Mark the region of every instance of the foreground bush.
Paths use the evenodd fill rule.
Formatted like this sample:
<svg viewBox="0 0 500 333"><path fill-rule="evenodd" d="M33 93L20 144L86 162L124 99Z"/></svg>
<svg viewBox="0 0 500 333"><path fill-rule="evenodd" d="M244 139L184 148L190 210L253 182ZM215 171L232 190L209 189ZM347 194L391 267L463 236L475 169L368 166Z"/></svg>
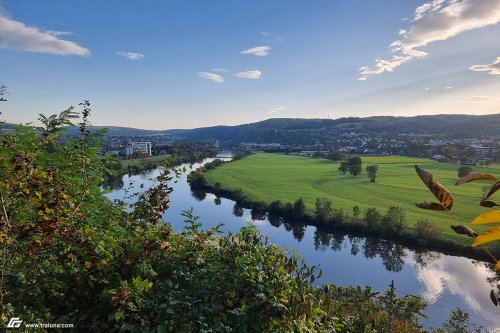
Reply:
<svg viewBox="0 0 500 333"><path fill-rule="evenodd" d="M19 317L26 323L71 323L80 331L187 332L386 332L388 328L387 298L364 288L313 287L313 283L321 274L318 268L306 266L295 253L287 253L271 244L252 227L243 228L238 234L221 235L217 228L203 231L197 217L189 211L185 213L186 225L184 232L175 234L161 219L163 212L168 209L171 174L166 170L157 177L157 185L139 195L130 212L126 212L124 203L107 201L98 185L106 168L106 158L97 155L99 148L97 136L87 132L88 103L85 102L79 137L71 138L64 135L61 126L75 116L71 109L45 120L43 128L19 127L9 134L1 133L0 156L0 258L0 301L3 327L12 317ZM394 324L398 332L422 332L418 325L418 314L425 306L419 298L394 299L401 312L395 312Z"/></svg>

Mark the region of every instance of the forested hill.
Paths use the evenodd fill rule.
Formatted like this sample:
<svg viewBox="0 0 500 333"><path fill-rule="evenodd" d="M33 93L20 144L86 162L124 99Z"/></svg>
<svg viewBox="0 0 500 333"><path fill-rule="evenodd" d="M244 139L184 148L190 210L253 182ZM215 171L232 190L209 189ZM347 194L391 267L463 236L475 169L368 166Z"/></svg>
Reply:
<svg viewBox="0 0 500 333"><path fill-rule="evenodd" d="M192 139L204 139L208 138L217 139L222 142L230 140L240 142L268 143L272 142L281 143L311 143L325 135L329 136L347 132L360 132L406 134L410 133L419 134L443 134L454 138L470 137L497 136L500 132L500 112L499 114L478 116L468 115L437 115L406 117L376 116L363 118L317 119L283 118L275 118L253 123L234 126L218 126L190 129L154 130L146 130L134 128L110 126L95 126L90 129L96 130L104 128L108 129L107 134L111 136L147 136L164 135L172 137L182 137ZM12 124L5 124L4 128L10 128ZM77 131L76 127L70 130Z"/></svg>
<svg viewBox="0 0 500 333"><path fill-rule="evenodd" d="M406 117L399 117L381 116L362 118L344 118L332 120L328 119L302 119L276 118L254 123L235 126L218 126L175 131L175 134L194 139L213 138L222 141L232 140L240 142L251 142L262 143L266 142L289 143L296 140L310 141L319 135L328 135L345 132L361 132L386 133L444 134L454 137L474 137L500 135L500 114L476 116L468 115L441 115Z"/></svg>

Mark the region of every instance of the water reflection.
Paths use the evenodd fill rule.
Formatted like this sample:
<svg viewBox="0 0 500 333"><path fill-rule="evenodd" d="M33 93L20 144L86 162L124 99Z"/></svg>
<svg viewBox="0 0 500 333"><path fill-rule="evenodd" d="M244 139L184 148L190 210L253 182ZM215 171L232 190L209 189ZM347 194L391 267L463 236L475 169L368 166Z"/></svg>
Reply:
<svg viewBox="0 0 500 333"><path fill-rule="evenodd" d="M206 198L207 192L206 192L202 190L192 190L191 193L192 197L196 199L198 201L202 201Z"/></svg>
<svg viewBox="0 0 500 333"><path fill-rule="evenodd" d="M235 215L237 217L242 217L244 212L244 208L236 203L235 203L233 207L233 215Z"/></svg>
<svg viewBox="0 0 500 333"><path fill-rule="evenodd" d="M432 256L432 261L428 261L423 265L414 259L417 275L417 279L422 282L423 288L421 295L426 301L432 304L443 298L446 293L460 296L465 302L469 308L473 310L472 314L474 318L480 314L493 322L500 323L500 310L492 306L491 301L489 297L492 286L491 282L498 281L499 275L494 273L487 263L472 261L466 258L459 257L445 256L433 253ZM453 304L445 304L444 307L453 307Z"/></svg>

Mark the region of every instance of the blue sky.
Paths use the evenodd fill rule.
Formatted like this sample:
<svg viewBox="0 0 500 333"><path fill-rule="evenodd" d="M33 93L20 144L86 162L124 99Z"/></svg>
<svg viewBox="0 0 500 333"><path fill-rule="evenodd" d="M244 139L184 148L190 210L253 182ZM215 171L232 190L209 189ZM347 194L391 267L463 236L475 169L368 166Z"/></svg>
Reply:
<svg viewBox="0 0 500 333"><path fill-rule="evenodd" d="M488 114L500 112L500 0L435 0L431 1L355 0L212 1L44 0L0 0L0 80L8 86L8 102L1 105L4 119L9 122L27 122L36 120L38 113L53 114L86 99L92 101L93 124L127 126L151 129L189 128L224 124L232 125L258 121L273 117L334 118L349 116L438 114L448 113Z"/></svg>

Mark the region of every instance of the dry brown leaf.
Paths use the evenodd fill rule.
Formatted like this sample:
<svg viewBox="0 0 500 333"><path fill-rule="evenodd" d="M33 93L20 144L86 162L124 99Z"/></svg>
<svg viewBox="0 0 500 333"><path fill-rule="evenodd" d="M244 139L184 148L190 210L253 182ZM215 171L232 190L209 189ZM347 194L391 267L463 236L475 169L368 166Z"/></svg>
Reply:
<svg viewBox="0 0 500 333"><path fill-rule="evenodd" d="M466 176L462 177L455 182L455 185L459 185L467 183L472 181L483 180L489 180L496 181L496 177L493 175L485 173L473 173L475 174L470 174Z"/></svg>
<svg viewBox="0 0 500 333"><path fill-rule="evenodd" d="M417 203L416 206L423 209L435 210L439 211L446 210L446 208L442 205L439 203L424 201L425 202Z"/></svg>
<svg viewBox="0 0 500 333"><path fill-rule="evenodd" d="M453 198L451 194L444 186L433 180L432 174L426 171L415 165L415 169L417 173L423 182L439 201L447 210L451 210L453 203Z"/></svg>
<svg viewBox="0 0 500 333"><path fill-rule="evenodd" d="M480 206L490 208L497 206L500 206L500 205L496 204L495 202L486 200L487 201L482 201L480 202Z"/></svg>
<svg viewBox="0 0 500 333"><path fill-rule="evenodd" d="M456 226L452 225L450 226L456 233L460 234L464 234L472 238L478 236L472 229L466 226L462 225L458 225Z"/></svg>
<svg viewBox="0 0 500 333"><path fill-rule="evenodd" d="M490 197L498 190L500 189L500 182L495 182L497 183L492 184L484 193L481 199L481 202L485 201Z"/></svg>

